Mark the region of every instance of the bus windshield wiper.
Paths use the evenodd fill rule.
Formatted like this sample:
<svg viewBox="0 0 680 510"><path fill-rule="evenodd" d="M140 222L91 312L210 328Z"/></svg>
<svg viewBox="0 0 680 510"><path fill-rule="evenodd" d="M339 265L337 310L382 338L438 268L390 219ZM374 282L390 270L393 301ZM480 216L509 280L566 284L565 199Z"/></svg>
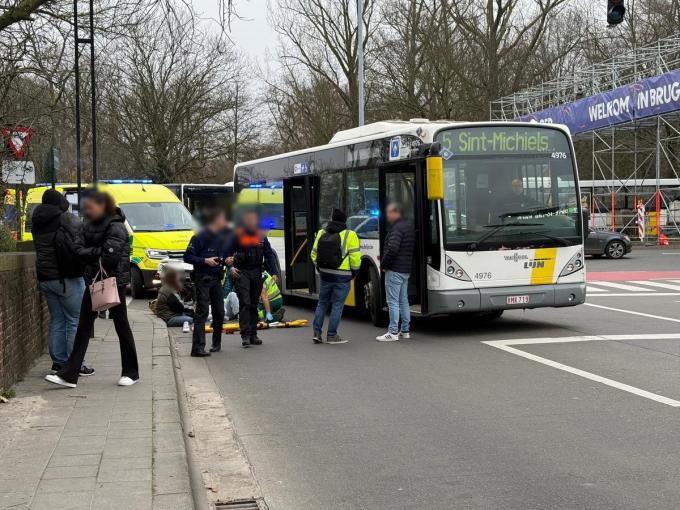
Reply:
<svg viewBox="0 0 680 510"><path fill-rule="evenodd" d="M528 236L533 235L537 235L554 241L559 243L564 246L570 246L571 244L567 239L555 236L542 232L533 231L531 232L527 232L521 231L523 232L514 232L509 235L526 235Z"/></svg>
<svg viewBox="0 0 680 510"><path fill-rule="evenodd" d="M478 239L468 245L468 251L476 251L479 244L483 243L483 242L505 229L509 227L518 226L543 226L543 223L533 223L515 222L510 223L485 225L484 228L490 228L494 229L488 232Z"/></svg>
<svg viewBox="0 0 680 510"><path fill-rule="evenodd" d="M560 207L537 207L533 208L525 209L521 211L517 211L505 213L499 215L500 218L504 218L520 216L527 215L534 216L538 214L552 213L558 211Z"/></svg>

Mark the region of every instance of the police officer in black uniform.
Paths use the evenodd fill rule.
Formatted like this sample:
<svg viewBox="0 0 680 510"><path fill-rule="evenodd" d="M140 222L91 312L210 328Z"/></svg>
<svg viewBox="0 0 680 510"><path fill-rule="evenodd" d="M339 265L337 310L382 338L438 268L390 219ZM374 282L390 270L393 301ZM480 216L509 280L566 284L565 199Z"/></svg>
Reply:
<svg viewBox="0 0 680 510"><path fill-rule="evenodd" d="M191 356L198 357L211 356L206 350L205 326L211 306L213 330L211 352L219 352L221 348L222 325L224 318L224 308L222 294L222 281L224 274L224 258L226 245L230 235L226 218L223 211L215 209L204 211L204 219L206 226L197 234L192 237L183 258L185 262L193 265L193 270L191 275L195 288L196 299L194 325Z"/></svg>
<svg viewBox="0 0 680 510"><path fill-rule="evenodd" d="M256 209L249 209L243 213L240 226L226 247L227 264L232 266L230 270L233 278L235 290L239 299L239 323L242 342L242 347L247 348L251 345L261 345L262 341L257 335L258 312L257 308L263 284L262 273L265 268L278 283L280 279L276 261L276 256L267 238L259 227L259 217Z"/></svg>

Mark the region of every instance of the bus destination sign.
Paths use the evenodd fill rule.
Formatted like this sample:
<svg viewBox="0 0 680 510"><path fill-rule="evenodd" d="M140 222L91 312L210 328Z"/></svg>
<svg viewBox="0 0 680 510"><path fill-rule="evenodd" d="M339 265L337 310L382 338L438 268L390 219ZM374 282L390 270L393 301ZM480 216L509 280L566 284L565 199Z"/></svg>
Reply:
<svg viewBox="0 0 680 510"><path fill-rule="evenodd" d="M568 144L565 134L557 130L551 129L524 127L492 127L479 128L456 128L440 132L437 136L437 140L441 142L443 148L454 155L512 154L547 153L556 151L568 152Z"/></svg>

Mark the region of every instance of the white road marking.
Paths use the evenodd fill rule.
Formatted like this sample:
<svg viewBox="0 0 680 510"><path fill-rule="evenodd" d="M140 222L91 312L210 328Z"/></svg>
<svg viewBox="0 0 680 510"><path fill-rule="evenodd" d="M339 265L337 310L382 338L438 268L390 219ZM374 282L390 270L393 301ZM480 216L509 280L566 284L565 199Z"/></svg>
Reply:
<svg viewBox="0 0 680 510"><path fill-rule="evenodd" d="M680 285L676 284L674 285L669 283L665 283L657 281L631 281L631 283L644 285L652 287L655 287L677 291L680 291Z"/></svg>
<svg viewBox="0 0 680 510"><path fill-rule="evenodd" d="M584 303L584 306L587 306L625 313L640 316L679 323L680 323L680 319L678 319L639 312L631 310L624 309L620 309L606 306L589 303ZM659 294L653 294L656 295L661 295Z"/></svg>
<svg viewBox="0 0 680 510"><path fill-rule="evenodd" d="M642 292L650 290L643 287L641 287L614 282L604 281L596 281L596 285L600 286L609 287L621 290Z"/></svg>
<svg viewBox="0 0 680 510"><path fill-rule="evenodd" d="M680 407L680 401L676 400L607 378L539 356L511 347L515 345L522 345L600 341L650 340L671 339L680 339L680 334L643 334L639 335L612 335L569 337L485 341L483 343L510 353L584 378L664 404L674 407Z"/></svg>
<svg viewBox="0 0 680 510"><path fill-rule="evenodd" d="M647 292L638 292L616 293L608 293L589 295L589 297L647 297L680 296L680 292L656 292L651 291Z"/></svg>
<svg viewBox="0 0 680 510"><path fill-rule="evenodd" d="M127 296L126 299L126 306L130 306L129 305L133 300L132 296Z"/></svg>
<svg viewBox="0 0 680 510"><path fill-rule="evenodd" d="M602 288L595 287L590 284L588 284L587 287L587 292L610 292L606 289L600 289Z"/></svg>

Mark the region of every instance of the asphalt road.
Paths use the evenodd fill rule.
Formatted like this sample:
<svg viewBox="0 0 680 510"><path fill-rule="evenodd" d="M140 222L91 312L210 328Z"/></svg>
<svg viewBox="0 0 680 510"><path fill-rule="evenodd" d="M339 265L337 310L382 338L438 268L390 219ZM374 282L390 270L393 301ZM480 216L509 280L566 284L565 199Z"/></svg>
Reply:
<svg viewBox="0 0 680 510"><path fill-rule="evenodd" d="M680 279L654 277L652 281L676 288L650 286L636 273L637 284L627 283L624 275L615 281L633 291L594 282L587 307L509 312L497 321L466 320L454 317L414 321L413 340L390 344L375 343L374 337L382 331L353 316L342 323L341 334L352 341L343 346L312 345L310 328L262 332L264 346L242 350L235 337L226 337L224 351L207 360L271 510L412 509L676 509L680 500L680 334ZM634 271L670 271L680 269L680 252L639 250L623 261L589 260L589 272ZM288 306L288 318L312 318L311 306ZM487 344L483 341L522 340L522 345ZM544 337L561 338L557 343L534 343ZM600 335L628 335L613 338Z"/></svg>

